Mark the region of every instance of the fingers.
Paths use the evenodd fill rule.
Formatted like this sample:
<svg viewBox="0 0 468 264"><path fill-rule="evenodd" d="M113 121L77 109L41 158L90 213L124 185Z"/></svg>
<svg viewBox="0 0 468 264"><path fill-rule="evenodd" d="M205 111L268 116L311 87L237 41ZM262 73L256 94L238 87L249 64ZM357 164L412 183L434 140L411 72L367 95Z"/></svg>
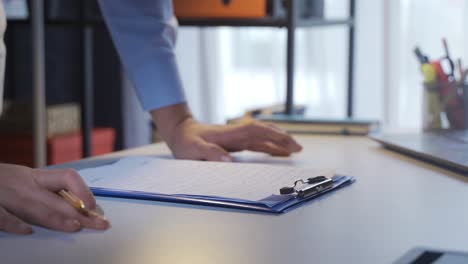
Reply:
<svg viewBox="0 0 468 264"><path fill-rule="evenodd" d="M272 124L268 124L257 122L250 122L234 128L235 129L230 131L238 135L238 134L242 134L242 139L238 139L233 149L239 150L239 146L244 149L258 151L268 153L274 155L279 155L284 156L292 153L301 151L302 147L288 134L284 131ZM226 135L227 138L230 135Z"/></svg>
<svg viewBox="0 0 468 264"><path fill-rule="evenodd" d="M255 121L251 121L238 125L217 127L205 135L204 138L208 142L216 144L231 152L237 151L248 150L258 151L281 156L287 156L295 152L300 152L302 148L289 134L272 124L268 124Z"/></svg>
<svg viewBox="0 0 468 264"><path fill-rule="evenodd" d="M45 189L41 189L30 193L31 196L24 198L18 198L9 210L17 216L26 221L53 230L65 232L76 232L82 229L83 227L102 230L106 229L110 226L108 221L98 217L90 216L86 216L82 214L63 199L55 193Z"/></svg>
<svg viewBox="0 0 468 264"><path fill-rule="evenodd" d="M282 147L278 146L271 142L261 142L263 143L258 143L250 145L248 149L249 150L254 151L267 153L273 156L281 156L283 157L290 156L290 151Z"/></svg>
<svg viewBox="0 0 468 264"><path fill-rule="evenodd" d="M74 193L85 202L86 206L91 209L95 207L95 200L91 193L83 181L76 172L69 170L34 170L27 168L16 167L5 172L7 175L10 174L15 177L6 177L0 178L0 201L2 205L0 208L0 230L4 230L8 232L24 234L32 232L31 226L25 223L35 224L58 231L71 232L79 231L83 227L98 229L105 229L109 227L108 221L92 215L84 216L57 194L57 190L67 189ZM3 170L0 176L4 175ZM9 181L14 178L16 181Z"/></svg>
<svg viewBox="0 0 468 264"><path fill-rule="evenodd" d="M54 192L64 189L69 190L81 199L85 204L88 209L93 210L96 208L96 203L94 198L89 189L78 174L73 170L52 170L44 171L39 170L35 175L38 183L40 185L53 192L54 193L45 193L41 194L41 201L46 201L48 205L51 205L68 219L76 221L83 227L94 229L104 230L110 228L110 223L105 218L98 215L90 215L86 216L79 212ZM56 228L69 228L59 224L54 227Z"/></svg>
<svg viewBox="0 0 468 264"><path fill-rule="evenodd" d="M86 207L92 210L96 209L96 202L90 190L76 171L70 169L48 170L42 170L36 169L33 174L36 181L40 186L45 188L53 192L57 192L63 189L71 191L85 203Z"/></svg>
<svg viewBox="0 0 468 264"><path fill-rule="evenodd" d="M80 212L69 204L62 198L54 193L49 193L45 192L41 194L40 200L46 204L50 207L58 211L63 214L66 218L76 220L79 222L82 227L101 230L109 229L110 225L108 220L96 213L92 215L86 215Z"/></svg>
<svg viewBox="0 0 468 264"><path fill-rule="evenodd" d="M199 145L199 152L200 156L199 159L203 160L212 161L216 161L231 162L233 159L228 152L219 146L215 144L205 142L201 142Z"/></svg>
<svg viewBox="0 0 468 264"><path fill-rule="evenodd" d="M33 231L31 226L23 221L17 217L11 214L7 211L4 208L0 207L0 230L11 233L24 235L29 234L31 234Z"/></svg>
<svg viewBox="0 0 468 264"><path fill-rule="evenodd" d="M75 218L71 218L67 216L57 208L54 208L54 206L58 206L55 203L47 204L48 201L42 201L45 199L40 195L36 195L33 200L26 200L17 202L19 205L11 209L14 214L20 218L30 223L42 226L46 228L58 231L67 232L76 232L81 230L81 225L79 221Z"/></svg>
<svg viewBox="0 0 468 264"><path fill-rule="evenodd" d="M298 152L302 150L302 146L301 146L288 134L284 131L272 124L265 124L256 122L252 124L252 134L260 138L265 139L272 142L277 145L285 149L291 153Z"/></svg>
<svg viewBox="0 0 468 264"><path fill-rule="evenodd" d="M284 131L272 124L268 124L255 121L251 121L238 125L219 127L213 130L208 134L203 137L208 141L217 144L230 151L240 151L248 149L255 145L256 147L265 142L271 142L277 146L287 150L289 154L301 151L302 147L288 134Z"/></svg>

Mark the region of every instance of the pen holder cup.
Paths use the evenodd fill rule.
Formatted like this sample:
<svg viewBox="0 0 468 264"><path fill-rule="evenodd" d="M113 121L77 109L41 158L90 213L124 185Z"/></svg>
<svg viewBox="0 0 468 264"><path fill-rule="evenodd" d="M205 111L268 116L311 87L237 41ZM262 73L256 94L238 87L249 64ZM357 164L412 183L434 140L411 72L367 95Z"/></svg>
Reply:
<svg viewBox="0 0 468 264"><path fill-rule="evenodd" d="M438 82L432 82L430 83L424 83L423 102L423 127L424 131L429 131L445 129L468 129L468 84L452 83L454 82L442 84Z"/></svg>

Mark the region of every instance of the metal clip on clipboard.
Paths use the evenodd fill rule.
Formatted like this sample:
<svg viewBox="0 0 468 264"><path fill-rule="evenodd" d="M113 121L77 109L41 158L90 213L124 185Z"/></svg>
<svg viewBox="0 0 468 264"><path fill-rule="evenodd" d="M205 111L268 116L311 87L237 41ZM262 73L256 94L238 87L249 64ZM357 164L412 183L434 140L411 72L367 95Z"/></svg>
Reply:
<svg viewBox="0 0 468 264"><path fill-rule="evenodd" d="M305 198L309 196L313 195L330 188L333 187L333 180L324 176L318 176L313 178L309 178L306 180L300 179L295 181L293 187L284 187L280 189L280 194L284 195L291 194L295 194L297 198ZM300 182L303 186L299 187L301 188L296 187Z"/></svg>

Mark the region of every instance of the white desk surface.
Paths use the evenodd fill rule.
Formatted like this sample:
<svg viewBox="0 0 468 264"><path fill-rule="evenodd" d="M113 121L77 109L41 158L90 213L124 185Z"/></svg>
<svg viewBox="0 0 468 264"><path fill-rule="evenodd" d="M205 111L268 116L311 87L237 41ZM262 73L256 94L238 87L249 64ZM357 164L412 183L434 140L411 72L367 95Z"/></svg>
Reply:
<svg viewBox="0 0 468 264"><path fill-rule="evenodd" d="M199 206L108 198L98 198L98 202L114 226L106 232L99 232L86 230L75 234L64 234L37 228L32 236L17 236L0 233L0 263L194 263L391 263L415 245L455 250L468 251L468 178L463 176L381 148L378 144L364 137L317 136L298 136L298 140L306 147L303 152L290 158L271 158L260 154L242 153L243 160L253 162L268 162L288 165L327 168L336 168L339 173L354 175L357 179L356 183L323 198L306 204L285 214L275 215ZM122 152L111 155L169 155L167 148L160 144ZM107 157L101 157L98 161L111 160Z"/></svg>

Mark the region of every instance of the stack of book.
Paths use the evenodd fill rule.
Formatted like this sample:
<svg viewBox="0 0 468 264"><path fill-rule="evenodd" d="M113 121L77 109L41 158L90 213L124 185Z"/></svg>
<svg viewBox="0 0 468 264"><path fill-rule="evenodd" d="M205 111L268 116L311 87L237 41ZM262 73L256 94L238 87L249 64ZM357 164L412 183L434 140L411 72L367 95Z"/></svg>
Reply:
<svg viewBox="0 0 468 264"><path fill-rule="evenodd" d="M303 114L305 111L305 107L300 107L296 108L293 115L285 115L281 106L274 106L270 107L255 109L247 111L243 117L228 120L228 123L233 124L243 122L249 119L252 119L272 124L290 133L309 134L328 134L351 135L367 135L374 132L377 132L379 128L379 122L375 120L369 120L345 118L340 119L336 118L328 119L308 117L309 116Z"/></svg>
<svg viewBox="0 0 468 264"><path fill-rule="evenodd" d="M71 132L79 131L81 119L80 108L78 104L68 103L70 104L63 104L47 106L46 113L46 117L47 125L46 123L48 137L64 134ZM33 117L31 104L25 103L13 103L7 101L5 104L3 113L0 117L0 133L3 135L7 134L22 135L32 135L33 127Z"/></svg>
<svg viewBox="0 0 468 264"><path fill-rule="evenodd" d="M46 111L47 143L47 162L49 165L67 162L82 158L82 137L80 129L80 107L76 104L61 104L57 105L48 106ZM0 118L0 152L0 162L19 164L29 166L33 166L33 128L32 109L29 104L19 103L6 103L3 114ZM92 155L98 155L112 152L114 148L115 132L113 128L95 128L92 132Z"/></svg>

